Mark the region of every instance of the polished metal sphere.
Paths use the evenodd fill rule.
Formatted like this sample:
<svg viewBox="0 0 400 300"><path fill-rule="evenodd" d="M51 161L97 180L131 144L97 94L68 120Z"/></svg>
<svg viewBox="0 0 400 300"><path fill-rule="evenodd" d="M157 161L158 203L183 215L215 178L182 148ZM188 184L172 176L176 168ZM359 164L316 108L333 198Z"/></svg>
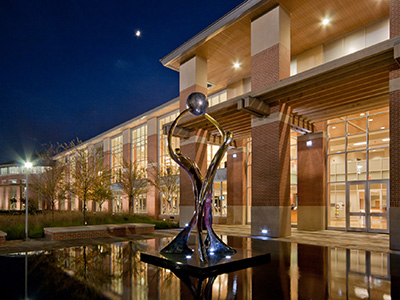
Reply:
<svg viewBox="0 0 400 300"><path fill-rule="evenodd" d="M206 97L203 93L195 92L190 94L186 101L186 107L190 109L189 112L194 115L197 116L204 115L209 105L209 103Z"/></svg>

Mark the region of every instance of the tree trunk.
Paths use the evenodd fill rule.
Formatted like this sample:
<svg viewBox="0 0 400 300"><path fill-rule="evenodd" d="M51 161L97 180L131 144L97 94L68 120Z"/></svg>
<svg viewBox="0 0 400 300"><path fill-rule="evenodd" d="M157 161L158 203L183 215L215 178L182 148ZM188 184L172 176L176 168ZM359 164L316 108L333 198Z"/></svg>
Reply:
<svg viewBox="0 0 400 300"><path fill-rule="evenodd" d="M132 214L133 216L133 196L131 195L129 195L129 214Z"/></svg>
<svg viewBox="0 0 400 300"><path fill-rule="evenodd" d="M84 196L83 199L83 225L86 225L86 196Z"/></svg>

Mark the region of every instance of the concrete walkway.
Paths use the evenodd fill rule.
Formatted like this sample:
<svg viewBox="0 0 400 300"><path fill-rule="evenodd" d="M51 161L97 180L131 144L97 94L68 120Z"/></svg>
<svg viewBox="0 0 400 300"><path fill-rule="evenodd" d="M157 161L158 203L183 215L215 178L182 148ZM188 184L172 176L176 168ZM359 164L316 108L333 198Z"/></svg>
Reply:
<svg viewBox="0 0 400 300"><path fill-rule="evenodd" d="M272 240L305 244L362 250L375 252L394 253L400 253L389 249L389 234L361 233L329 230L319 231L302 231L292 227L292 235L288 237L273 239ZM52 241L46 238L32 239L28 241L17 240L7 241L5 245L0 247L0 254L35 251L42 250L49 250L70 247L88 245L94 245L108 243L114 243L132 240L141 240L166 237L173 237L177 235L178 230L156 230L154 233L142 234L126 237L118 237L96 238L78 240L58 241ZM250 225L214 225L214 229L217 233L231 236L250 237Z"/></svg>

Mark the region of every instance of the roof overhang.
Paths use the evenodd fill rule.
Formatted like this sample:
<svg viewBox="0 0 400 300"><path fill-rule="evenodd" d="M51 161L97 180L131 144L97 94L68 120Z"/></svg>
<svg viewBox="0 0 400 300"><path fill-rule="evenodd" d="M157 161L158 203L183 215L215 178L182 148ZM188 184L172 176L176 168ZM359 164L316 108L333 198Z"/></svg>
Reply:
<svg viewBox="0 0 400 300"><path fill-rule="evenodd" d="M270 106L277 104L287 105L292 114L291 123L292 127L305 127L310 128L310 123L324 121L336 117L367 110L389 106L389 72L399 68L394 55L394 49L400 42L400 38L398 37L380 43L298 74L284 79L278 82L232 99L210 108L207 112L219 122L224 129L233 132L236 140L251 136L251 121L253 113L239 108L245 98L250 97ZM182 118L178 126L189 131L194 131L200 129L208 130L210 134L218 136L218 131L202 116L196 117L189 115Z"/></svg>

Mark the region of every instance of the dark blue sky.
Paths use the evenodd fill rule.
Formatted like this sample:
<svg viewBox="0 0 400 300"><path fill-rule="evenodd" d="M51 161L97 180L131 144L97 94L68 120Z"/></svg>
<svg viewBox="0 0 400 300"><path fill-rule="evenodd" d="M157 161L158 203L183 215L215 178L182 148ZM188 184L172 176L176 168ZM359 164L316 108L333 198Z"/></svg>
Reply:
<svg viewBox="0 0 400 300"><path fill-rule="evenodd" d="M162 66L159 60L242 2L242 0L180 0L161 1L111 0L0 0L0 163L24 159L43 143L67 142L77 137L86 140L163 103L179 95L178 73ZM134 34L138 28L143 35L138 39Z"/></svg>

